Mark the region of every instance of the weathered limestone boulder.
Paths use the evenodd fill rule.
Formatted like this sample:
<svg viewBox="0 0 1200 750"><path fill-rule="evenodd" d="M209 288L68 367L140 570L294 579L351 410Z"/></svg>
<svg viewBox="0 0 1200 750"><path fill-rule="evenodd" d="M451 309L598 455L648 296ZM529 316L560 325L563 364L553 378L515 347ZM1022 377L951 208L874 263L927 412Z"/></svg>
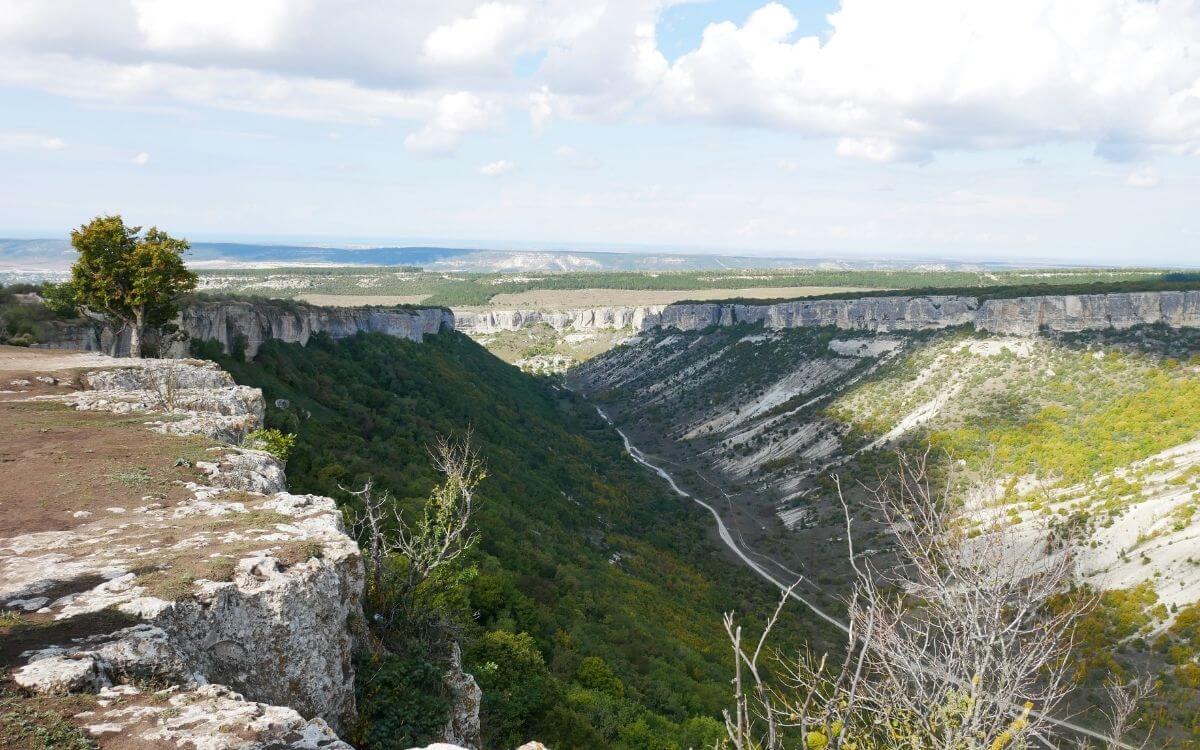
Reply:
<svg viewBox="0 0 1200 750"><path fill-rule="evenodd" d="M216 487L266 494L282 492L286 487L286 479L282 464L273 456L263 451L244 449L228 449L217 451L221 454L211 462L206 461L198 462L196 466L207 474L209 483ZM178 423L165 423L169 425Z"/></svg>
<svg viewBox="0 0 1200 750"><path fill-rule="evenodd" d="M160 680L179 685L194 686L207 682L202 674L195 671L176 647L174 639L162 628L143 623L111 633L85 638L67 646L58 645L38 650L27 656L29 663L14 672L13 679L18 685L42 692L95 692L115 684L122 679Z"/></svg>
<svg viewBox="0 0 1200 750"><path fill-rule="evenodd" d="M331 499L312 496L291 496L284 494L263 505L260 510L293 511L291 522L275 526L281 534L301 536L312 544L316 556L288 565L275 554L265 553L239 559L231 582L197 581L195 596L174 603L156 616L153 623L169 632L188 663L212 682L228 685L260 702L290 706L305 716L319 716L338 727L353 719L355 701L351 657L352 645L349 624L354 617L361 617L360 600L362 580L358 548L330 520L339 515Z"/></svg>
<svg viewBox="0 0 1200 750"><path fill-rule="evenodd" d="M203 435L213 439L236 442L261 424L265 408L261 390L238 385L214 363L197 360L124 360L112 369L90 372L82 377L86 390L77 391L66 398L67 402L84 411L137 412L157 412L171 415L171 420L156 423L155 429L165 434L186 435Z"/></svg>
<svg viewBox="0 0 1200 750"><path fill-rule="evenodd" d="M206 685L186 692L172 689L149 693L129 684L100 690L97 709L75 715L90 737L98 741L120 737L123 742L138 747L194 748L208 750L353 750L349 745L341 741L329 726L319 719L307 720L296 711L290 708L249 701L239 694L222 685Z"/></svg>
<svg viewBox="0 0 1200 750"><path fill-rule="evenodd" d="M461 651L457 643L453 643L449 668L442 678L450 694L454 697L448 722L442 737L446 742L462 746L471 750L478 750L482 742L481 736L480 711L482 700L482 692L473 676L463 671L461 660Z"/></svg>

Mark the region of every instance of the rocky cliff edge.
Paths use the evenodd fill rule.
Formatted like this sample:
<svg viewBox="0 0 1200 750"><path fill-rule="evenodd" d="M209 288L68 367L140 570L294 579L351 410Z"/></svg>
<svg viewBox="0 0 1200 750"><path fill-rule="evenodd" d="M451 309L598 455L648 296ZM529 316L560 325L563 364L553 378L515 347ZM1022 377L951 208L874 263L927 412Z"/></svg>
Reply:
<svg viewBox="0 0 1200 750"><path fill-rule="evenodd" d="M878 332L926 330L973 324L978 330L1014 335L1033 335L1043 328L1059 331L1082 331L1160 323L1173 327L1200 327L1200 291L1164 291L1073 295L1047 295L994 299L957 295L870 296L841 299L804 299L773 303L735 302L682 302L664 306L591 308L551 312L532 310L459 311L455 316L456 329L474 336L546 325L559 331L642 330L661 327L687 331L741 324L761 324L768 328L827 327Z"/></svg>
<svg viewBox="0 0 1200 750"><path fill-rule="evenodd" d="M849 299L799 300L769 304L731 303L678 303L663 309L659 324L665 328L692 330L743 323L762 324L768 328L790 328L820 326L879 332L935 329L970 324L982 331L1015 335L1032 335L1041 330L1068 331L1119 329L1148 324L1162 324L1172 327L1200 327L1200 290L1188 291L1135 292L1081 295L1049 295L987 300L969 296L878 296Z"/></svg>
<svg viewBox="0 0 1200 750"><path fill-rule="evenodd" d="M36 695L87 694L94 697L72 720L101 748L120 741L123 747L316 748L349 750L334 732L355 716L350 632L361 617L362 565L358 547L344 531L340 512L330 498L285 492L282 465L271 455L230 445L262 422L262 392L237 385L212 363L190 360L110 361L97 369L97 356L5 351L0 351L0 455L0 470L0 510L6 522L0 543L0 608L5 618L4 661L13 682Z"/></svg>
<svg viewBox="0 0 1200 750"><path fill-rule="evenodd" d="M265 341L273 340L304 345L316 334L325 333L336 339L352 336L361 332L374 332L420 342L424 336L455 327L454 313L442 308L320 307L303 303L277 300L213 300L200 298L185 305L174 322L181 335L160 340L151 332L149 342L158 347L163 356L187 357L190 341L215 341L228 353L241 349L247 358L253 358ZM114 344L112 336L99 325L85 322L60 325L48 345L52 347L128 354L129 332L124 332Z"/></svg>

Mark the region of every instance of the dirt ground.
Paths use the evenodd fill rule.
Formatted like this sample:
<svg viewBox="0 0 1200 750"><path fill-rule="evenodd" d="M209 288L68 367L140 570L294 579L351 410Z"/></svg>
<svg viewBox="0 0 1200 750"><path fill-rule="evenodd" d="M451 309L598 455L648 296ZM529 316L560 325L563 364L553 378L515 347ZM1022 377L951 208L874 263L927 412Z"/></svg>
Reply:
<svg viewBox="0 0 1200 750"><path fill-rule="evenodd" d="M56 401L30 399L68 393L75 388L77 374L99 366L113 366L114 360L97 354L0 347L0 458L0 538L35 532L69 529L111 512L108 508L130 509L151 502L171 502L183 499L187 492L175 480L196 481L203 475L187 464L206 458L205 449L212 443L198 438L160 435L146 428L147 415L81 412ZM51 384L36 380L37 376L52 377L60 382Z"/></svg>
<svg viewBox="0 0 1200 750"><path fill-rule="evenodd" d="M296 296L298 300L314 305L336 307L343 306L388 306L409 304L413 305L422 303L428 295L348 295L326 294L304 294Z"/></svg>

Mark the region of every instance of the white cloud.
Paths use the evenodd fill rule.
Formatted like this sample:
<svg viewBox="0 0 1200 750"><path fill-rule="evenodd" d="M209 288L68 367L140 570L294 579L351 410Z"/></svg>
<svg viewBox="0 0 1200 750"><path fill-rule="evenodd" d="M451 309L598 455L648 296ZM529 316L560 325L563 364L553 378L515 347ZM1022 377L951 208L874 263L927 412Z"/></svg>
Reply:
<svg viewBox="0 0 1200 750"><path fill-rule="evenodd" d="M470 16L457 19L434 29L424 41L424 59L431 64L447 66L476 66L502 63L501 53L507 51L504 47L514 41L525 23L527 15L527 9L518 5L495 2L488 2L477 7Z"/></svg>
<svg viewBox="0 0 1200 750"><path fill-rule="evenodd" d="M1130 173L1127 178L1127 183L1130 187L1139 188L1153 188L1158 186L1162 180L1162 176L1158 170L1150 166L1146 166L1135 170Z"/></svg>
<svg viewBox="0 0 1200 750"><path fill-rule="evenodd" d="M0 132L0 150L60 150L67 147L67 143L58 137L22 132Z"/></svg>
<svg viewBox="0 0 1200 750"><path fill-rule="evenodd" d="M512 172L516 167L515 163L509 160L499 160L487 164L481 167L479 171L481 175L489 177L498 177Z"/></svg>
<svg viewBox="0 0 1200 750"><path fill-rule="evenodd" d="M931 155L926 151L902 145L891 138L871 136L863 137L847 137L839 139L836 148L837 155L858 158L879 163L887 163L899 161L927 161Z"/></svg>
<svg viewBox="0 0 1200 750"><path fill-rule="evenodd" d="M202 3L180 2L176 0L132 0L132 5L137 15L137 25L146 46L151 49L166 50L228 46L246 50L269 50L277 44L289 9L287 0L206 0Z"/></svg>
<svg viewBox="0 0 1200 750"><path fill-rule="evenodd" d="M198 68L172 63L147 63L132 65L77 58L64 55L26 55L15 53L5 55L5 65L0 66L0 84L37 88L75 99L111 105L196 105L297 118L334 122L376 122L384 118L419 119L431 116L436 111L438 96L368 88L345 81L266 73L242 69Z"/></svg>
<svg viewBox="0 0 1200 750"><path fill-rule="evenodd" d="M540 89L530 94L528 106L531 123L535 133L541 134L554 114L554 101L548 87L544 86Z"/></svg>
<svg viewBox="0 0 1200 750"><path fill-rule="evenodd" d="M410 152L428 156L448 156L455 152L464 134L489 129L497 123L501 112L499 106L484 100L469 92L463 91L443 96L438 100L432 116L421 130L408 135L403 143Z"/></svg>
<svg viewBox="0 0 1200 750"><path fill-rule="evenodd" d="M143 166L149 163L151 159L151 155L147 152L140 152L132 159L132 163L139 166Z"/></svg>
<svg viewBox="0 0 1200 750"><path fill-rule="evenodd" d="M1164 0L1154 3L1131 0L908 0L843 0L841 9L829 17L832 28L827 38L793 36L798 22L785 7L771 2L755 12L741 26L728 22L709 25L698 48L674 61L649 103L660 116L763 126L839 138L838 153L878 161L927 158L930 151L947 148L1000 148L1045 141L1080 140L1096 142L1101 154L1116 153L1129 144L1200 154L1200 57L1191 52L1200 41L1200 7L1195 0Z"/></svg>
<svg viewBox="0 0 1200 750"><path fill-rule="evenodd" d="M943 149L991 149L1064 141L1090 143L1104 159L1142 159L1152 151L1200 154L1200 0L842 0L823 36L798 36L799 22L783 4L766 3L747 18L710 24L694 49L669 62L657 46L656 31L663 9L678 0L609 0L602 3L544 0L415 0L401 9L387 0L215 0L193 4L172 0L0 0L0 82L108 104L205 106L337 122L419 121L424 124L404 141L414 153L452 154L464 135L490 128L507 110L527 110L536 131L558 118L598 121L687 121L770 128L832 140L838 154L877 162L924 161ZM516 77L512 63L522 54L541 55L535 74Z"/></svg>

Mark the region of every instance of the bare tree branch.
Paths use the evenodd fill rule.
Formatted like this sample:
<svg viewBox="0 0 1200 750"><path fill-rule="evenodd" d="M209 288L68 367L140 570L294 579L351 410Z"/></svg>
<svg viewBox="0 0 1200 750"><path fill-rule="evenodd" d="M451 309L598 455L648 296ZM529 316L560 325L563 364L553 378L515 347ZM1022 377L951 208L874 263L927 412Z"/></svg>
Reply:
<svg viewBox="0 0 1200 750"><path fill-rule="evenodd" d="M1088 598L1065 596L1075 578L1075 540L1059 538L1047 547L1050 531L1028 522L1018 530L1007 518L993 493L951 494L960 484L953 475L935 489L928 452L914 457L898 454L898 472L869 491L869 507L894 534L896 563L884 572L855 556L851 510L838 479L833 477L847 527L847 548L856 581L848 600L850 625L845 658L838 671L828 671L826 658L802 652L795 660L780 659L780 677L768 684L758 662L771 629L777 624L788 590L752 653L746 653L732 612L723 620L735 652L734 714L726 713L727 736L734 750L783 750L787 747L868 750L903 747L935 750L1011 750L1036 746L1060 747L1050 715L1071 689L1068 661L1076 623L1092 603ZM1113 696L1113 736L1122 735L1142 693L1137 690Z"/></svg>
<svg viewBox="0 0 1200 750"><path fill-rule="evenodd" d="M429 451L434 466L444 478L432 490L417 520L411 523L405 519L390 492L377 490L373 479L368 479L360 490L345 490L359 501L363 510L350 512L350 522L353 532L365 543L365 565L377 614L393 622L409 610L415 590L440 568L454 561L472 547L478 536L469 525L477 505L476 490L487 475L485 466L472 445L472 435L469 429L460 439L440 436Z"/></svg>

